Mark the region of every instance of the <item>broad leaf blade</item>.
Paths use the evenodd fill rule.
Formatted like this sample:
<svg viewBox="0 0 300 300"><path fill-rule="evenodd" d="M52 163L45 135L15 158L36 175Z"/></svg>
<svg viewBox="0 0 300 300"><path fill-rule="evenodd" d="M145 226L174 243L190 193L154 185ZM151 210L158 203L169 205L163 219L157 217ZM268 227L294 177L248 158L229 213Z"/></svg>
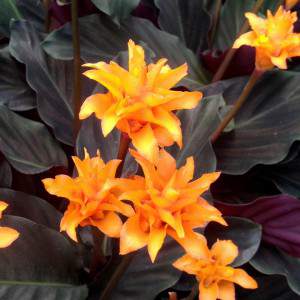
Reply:
<svg viewBox="0 0 300 300"><path fill-rule="evenodd" d="M42 172L56 166L67 166L67 160L65 154L57 143L50 134L45 126L41 123L29 120L18 115L4 106L0 105L0 137L1 141L0 146L0 150L13 167L19 171L26 174L33 174Z"/></svg>
<svg viewBox="0 0 300 300"><path fill-rule="evenodd" d="M19 111L28 110L36 107L36 96L29 86L26 81L25 75L25 71L18 62L15 61L10 55L8 47L6 47L0 50L0 103L7 106L12 110Z"/></svg>
<svg viewBox="0 0 300 300"><path fill-rule="evenodd" d="M72 146L73 140L72 136L73 116L73 110L71 102L66 92L60 89L55 77L54 78L49 70L45 54L40 46L41 37L32 24L26 21L15 21L11 27L10 52L17 60L25 64L27 69L27 80L29 84L37 93L37 105L38 111L43 121L53 128L56 137L61 141ZM64 78L70 78L69 73L61 72L61 80L67 80Z"/></svg>
<svg viewBox="0 0 300 300"><path fill-rule="evenodd" d="M8 189L0 189L0 199L5 202L9 205L4 212L4 213L9 215L13 215L25 218L36 223L41 224L48 227L59 231L59 226L61 218L61 213L54 208L54 207L44 200L38 197L21 192L16 191Z"/></svg>
<svg viewBox="0 0 300 300"><path fill-rule="evenodd" d="M92 0L92 1L95 5L95 6L118 22L128 17L133 9L137 7L140 1L141 0Z"/></svg>
<svg viewBox="0 0 300 300"><path fill-rule="evenodd" d="M110 60L117 56L118 53L127 49L127 43L130 38L137 42L144 42L155 54L157 59L164 57L168 59L168 63L173 67L177 66L183 63L187 62L189 66L189 85L201 86L206 80L204 73L201 69L197 57L179 41L178 37L172 35L156 28L150 21L133 17L128 18L118 26L109 18L105 16L93 15L79 18L81 38L81 56L85 61L92 62L103 60ZM60 59L72 59L73 55L72 47L71 30L70 24L66 24L62 28L52 32L43 42L43 46L46 52L55 58Z"/></svg>
<svg viewBox="0 0 300 300"><path fill-rule="evenodd" d="M179 37L184 44L190 49L197 53L207 44L207 40L210 24L210 18L205 9L205 5L203 0L155 0L156 6L160 9L158 21L161 29Z"/></svg>

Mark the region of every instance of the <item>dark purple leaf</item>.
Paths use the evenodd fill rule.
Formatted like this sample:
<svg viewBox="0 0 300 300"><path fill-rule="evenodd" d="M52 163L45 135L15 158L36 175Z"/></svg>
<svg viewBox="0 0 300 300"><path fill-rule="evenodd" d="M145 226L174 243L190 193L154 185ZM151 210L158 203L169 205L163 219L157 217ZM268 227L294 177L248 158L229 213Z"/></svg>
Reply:
<svg viewBox="0 0 300 300"><path fill-rule="evenodd" d="M215 206L226 216L235 216L247 218L257 223L262 225L263 233L262 239L265 241L278 247L290 254L294 256L300 257L300 225L299 221L300 217L300 202L298 199L288 195L276 195L278 196L262 197L250 203L237 205L238 204L232 204L217 202L215 202Z"/></svg>

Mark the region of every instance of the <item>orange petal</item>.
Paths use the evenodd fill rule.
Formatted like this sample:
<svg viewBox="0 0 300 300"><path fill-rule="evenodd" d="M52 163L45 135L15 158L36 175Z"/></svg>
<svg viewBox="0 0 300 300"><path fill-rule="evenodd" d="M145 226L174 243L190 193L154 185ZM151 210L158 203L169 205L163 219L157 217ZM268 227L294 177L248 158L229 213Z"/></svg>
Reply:
<svg viewBox="0 0 300 300"><path fill-rule="evenodd" d="M83 73L85 76L98 82L108 89L111 93L116 99L121 99L123 98L122 91L121 81L118 77L111 73L106 71L103 69L99 70L89 70Z"/></svg>
<svg viewBox="0 0 300 300"><path fill-rule="evenodd" d="M197 260L191 256L187 254L185 254L174 262L173 265L174 267L191 275L196 275L198 272L198 267L196 266Z"/></svg>
<svg viewBox="0 0 300 300"><path fill-rule="evenodd" d="M143 48L141 46L137 45L131 40L129 40L128 45L129 65L128 63L129 69L129 73L135 77L137 78L141 78L145 77L146 73L146 69L145 56Z"/></svg>
<svg viewBox="0 0 300 300"><path fill-rule="evenodd" d="M0 201L0 219L2 217L2 213L8 206L8 204L2 201Z"/></svg>
<svg viewBox="0 0 300 300"><path fill-rule="evenodd" d="M140 153L151 162L157 162L158 158L159 149L158 148L158 144L150 124L147 124L141 129L137 132L131 134L132 142L133 144Z"/></svg>
<svg viewBox="0 0 300 300"><path fill-rule="evenodd" d="M286 0L285 2L285 6L287 10L289 10L295 6L298 2L300 0Z"/></svg>
<svg viewBox="0 0 300 300"><path fill-rule="evenodd" d="M193 179L194 171L194 161L193 157L188 157L186 161L186 164L179 169L176 175L176 186L181 188L185 186L186 186L187 183Z"/></svg>
<svg viewBox="0 0 300 300"><path fill-rule="evenodd" d="M174 69L169 69L165 68L166 71L161 71L157 78L156 83L156 85L160 88L169 89L176 85L179 81L187 75L188 67L186 63Z"/></svg>
<svg viewBox="0 0 300 300"><path fill-rule="evenodd" d="M174 140L171 134L164 128L160 126L154 126L153 128L154 134L158 143L161 147L167 147L173 145L174 141Z"/></svg>
<svg viewBox="0 0 300 300"><path fill-rule="evenodd" d="M256 48L256 62L255 60L256 65L256 69L258 70L265 71L273 68L274 66L274 65L271 60L267 52L259 48Z"/></svg>
<svg viewBox="0 0 300 300"><path fill-rule="evenodd" d="M256 14L249 12L248 11L245 15L248 20L251 27L257 34L264 34L266 31L266 20L257 16Z"/></svg>
<svg viewBox="0 0 300 300"><path fill-rule="evenodd" d="M152 65L148 67L147 80L146 87L149 89L147 90L152 90L155 85L156 81L157 78L161 71L162 67L166 64L167 60L167 59L162 58L164 59L160 59L157 63Z"/></svg>
<svg viewBox="0 0 300 300"><path fill-rule="evenodd" d="M202 93L198 91L193 91L195 92L182 92L180 96L162 105L164 109L168 110L169 111L184 109L192 109L196 107L201 99L202 99L203 95Z"/></svg>
<svg viewBox="0 0 300 300"><path fill-rule="evenodd" d="M201 281L199 287L199 300L217 300L218 294L218 287L217 283L214 283L206 287L202 280Z"/></svg>
<svg viewBox="0 0 300 300"><path fill-rule="evenodd" d="M92 113L96 113L95 114L98 119L101 119L105 113L112 103L112 98L111 98L109 93L107 94L98 94L92 95L86 99L82 105L80 111L79 116L80 120L88 118Z"/></svg>
<svg viewBox="0 0 300 300"><path fill-rule="evenodd" d="M213 245L211 249L211 254L218 260L220 264L224 265L224 266L232 263L238 255L238 247L230 240L217 240Z"/></svg>
<svg viewBox="0 0 300 300"><path fill-rule="evenodd" d="M4 248L10 246L19 236L19 232L14 229L7 227L0 227L0 248Z"/></svg>
<svg viewBox="0 0 300 300"><path fill-rule="evenodd" d="M167 233L181 245L185 250L188 254L195 258L200 259L208 258L209 256L209 249L208 249L206 240L204 236L200 234L195 232L189 228L185 228L185 237L183 238L179 238L175 231L170 229L168 229Z"/></svg>
<svg viewBox="0 0 300 300"><path fill-rule="evenodd" d="M230 280L237 284L243 287L243 288L252 289L256 289L258 286L256 281L243 270L241 269L234 269L234 274L232 279Z"/></svg>
<svg viewBox="0 0 300 300"><path fill-rule="evenodd" d="M210 173L204 174L198 179L188 184L188 188L193 189L203 189L203 191L205 191L209 189L210 185L218 179L221 174L220 172L212 172L214 173Z"/></svg>
<svg viewBox="0 0 300 300"><path fill-rule="evenodd" d="M148 251L152 262L153 264L157 255L157 254L161 248L165 239L166 235L166 227L157 228L151 227L149 236L148 249Z"/></svg>
<svg viewBox="0 0 300 300"><path fill-rule="evenodd" d="M219 290L218 299L223 300L235 300L235 288L233 283L231 282L226 281L222 281L218 283Z"/></svg>
<svg viewBox="0 0 300 300"><path fill-rule="evenodd" d="M180 120L172 113L160 107L155 107L154 109L153 107L154 120L155 124L159 125L163 127L168 131L179 146L180 148L182 145L182 134L180 125Z"/></svg>
<svg viewBox="0 0 300 300"><path fill-rule="evenodd" d="M123 255L137 250L147 245L148 239L149 234L146 233L141 229L139 220L139 216L137 214L133 216L127 219L127 220L124 224L121 230L120 237L120 254Z"/></svg>
<svg viewBox="0 0 300 300"><path fill-rule="evenodd" d="M109 237L116 238L120 236L120 232L122 227L122 222L119 216L114 212L109 211L111 212L106 213L103 219L96 220L92 218L90 220L92 225L96 227L102 232Z"/></svg>
<svg viewBox="0 0 300 300"><path fill-rule="evenodd" d="M110 112L112 113L107 113L103 116L101 124L102 130L104 137L106 137L114 128L118 122L119 121L119 117L114 113L116 112Z"/></svg>
<svg viewBox="0 0 300 300"><path fill-rule="evenodd" d="M168 152L163 149L162 148L159 152L159 158L157 167L157 171L160 176L166 181L168 181L174 173L176 170L176 161Z"/></svg>
<svg viewBox="0 0 300 300"><path fill-rule="evenodd" d="M64 214L63 218L61 220L60 227L60 231L66 231L70 238L77 242L77 236L76 229L81 222L86 218L80 214L79 209L73 209L74 205L70 204L69 204L68 208Z"/></svg>
<svg viewBox="0 0 300 300"><path fill-rule="evenodd" d="M256 38L256 34L252 31L251 31L244 34L243 34L234 42L233 47L234 49L239 48L244 45L253 46Z"/></svg>
<svg viewBox="0 0 300 300"><path fill-rule="evenodd" d="M275 56L271 56L271 62L276 66L281 69L287 69L287 65L288 53L284 51L283 51L280 56L276 57Z"/></svg>

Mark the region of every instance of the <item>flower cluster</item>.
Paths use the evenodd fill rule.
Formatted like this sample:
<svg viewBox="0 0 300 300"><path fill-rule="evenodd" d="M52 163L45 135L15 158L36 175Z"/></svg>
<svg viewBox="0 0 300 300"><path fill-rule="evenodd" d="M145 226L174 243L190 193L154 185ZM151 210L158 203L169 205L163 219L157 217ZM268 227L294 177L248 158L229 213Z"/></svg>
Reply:
<svg viewBox="0 0 300 300"><path fill-rule="evenodd" d="M259 17L254 14L249 12L245 14L253 30L242 35L236 40L233 47L238 48L243 45L255 47L256 51L256 69L264 71L272 68L275 66L282 69L287 69L287 59L293 57L300 56L300 34L293 32L294 28L294 24L297 20L297 13L284 10L281 5L274 15L268 10L266 19Z"/></svg>
<svg viewBox="0 0 300 300"><path fill-rule="evenodd" d="M202 92L177 91L171 90L187 73L186 63L172 70L167 64L167 59L161 59L155 64L146 65L144 50L130 40L128 44L129 54L129 71L124 69L114 62L106 63L86 64L93 69L83 73L88 77L97 81L107 88L107 93L91 95L81 107L80 119L87 118L93 113L100 119L103 133L106 137L115 127L130 138L135 149L129 151L140 166L142 175L135 175L129 178L116 178L116 172L121 160L111 160L105 164L99 155L91 159L86 151L84 160L72 157L79 174L74 178L64 175L58 175L53 179L49 178L42 181L49 193L68 199L69 204L61 222L61 230L65 231L73 240L77 241L76 230L78 226L93 225L108 236L120 239L120 254L126 254L147 246L150 257L153 263L167 236L171 237L183 247L187 254L176 262L173 266L196 276L201 281L201 299L216 299L227 289L233 292L232 281L248 288L256 288L256 282L243 271L226 266L237 256L238 249L231 241L217 242L210 252L205 237L195 230L204 227L212 221L227 225L220 212L201 196L219 176L219 172L204 174L199 179L194 178L194 157L188 157L185 164L177 169L175 160L164 148L175 143L182 147L182 134L179 120L173 111L181 109L192 109L197 105L202 97ZM212 298L205 296L208 290ZM124 215L122 220L118 214Z"/></svg>

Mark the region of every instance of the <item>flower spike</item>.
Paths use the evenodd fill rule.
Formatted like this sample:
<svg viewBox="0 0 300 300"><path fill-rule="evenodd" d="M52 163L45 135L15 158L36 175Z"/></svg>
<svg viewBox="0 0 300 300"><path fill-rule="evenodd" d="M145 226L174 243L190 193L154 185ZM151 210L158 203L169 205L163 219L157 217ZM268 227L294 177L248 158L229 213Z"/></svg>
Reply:
<svg viewBox="0 0 300 300"><path fill-rule="evenodd" d="M54 179L50 178L44 179L43 182L46 189L50 194L68 199L69 203L68 207L61 221L60 227L62 231L66 231L69 236L75 241L77 241L76 228L79 226L86 226L91 225L96 227L105 234L110 237L119 237L122 225L122 221L118 215L120 213L126 216L131 216L134 212L131 206L120 201L117 193L118 180L114 177L120 160L112 160L105 164L101 158L99 151L96 157L91 158L85 149L85 158L82 160L75 156L73 158L78 174L78 176L74 178L64 175L57 175Z"/></svg>
<svg viewBox="0 0 300 300"><path fill-rule="evenodd" d="M176 142L181 148L182 144L182 135L179 120L173 111L181 109L191 109L197 106L202 97L202 93L198 91L190 92L177 91L171 90L179 81L187 75L188 67L184 64L174 69L168 67L166 59L160 59L157 63L146 65L145 58L144 49L131 40L128 42L129 62L129 67L127 71L112 60L110 63L100 62L93 64L85 64L84 66L92 68L84 73L84 75L96 81L105 87L109 91L105 94L96 94L88 97L81 107L80 114L80 119L84 119L95 113L96 117L101 120L101 124L103 135L106 136L116 127L130 137L135 148L144 156L152 162L157 162L158 159L159 147L169 146Z"/></svg>
<svg viewBox="0 0 300 300"><path fill-rule="evenodd" d="M243 45L251 46L256 48L256 69L263 71L271 69L275 66L281 69L287 69L287 59L298 56L300 56L300 34L292 32L294 24L297 20L297 13L284 10L281 5L274 16L269 10L266 19L259 17L252 13L246 13L246 17L249 21L252 31L246 33L240 36L234 43L233 48L238 48Z"/></svg>
<svg viewBox="0 0 300 300"><path fill-rule="evenodd" d="M194 169L194 162L192 157L188 158L185 165L176 170L176 160L162 148L159 153L159 158L156 164L153 163L134 150L130 151L143 170L144 177L137 176L133 179L123 179L123 184L127 191L120 195L119 199L131 201L135 210L135 214L128 219L123 225L120 236L120 254L126 254L147 246L151 260L154 261L167 235L171 236L188 251L192 252L195 256L200 258L206 255L206 243L203 236L193 231L193 229L205 226L208 222L213 221L226 225L225 221L222 217L220 212L201 197L202 193L209 189L210 184L216 180L220 174L219 172L205 174L198 179L193 181ZM131 180L136 183L135 188L130 190L128 188L128 183Z"/></svg>
<svg viewBox="0 0 300 300"><path fill-rule="evenodd" d="M188 253L181 257L174 263L174 267L191 275L195 275L199 283L199 300L216 300L218 299L235 300L235 294L234 283L248 289L257 289L257 282L242 269L236 269L228 265L232 263L238 255L238 247L230 240L219 240L214 243L210 250L207 247L207 257L199 259Z"/></svg>

